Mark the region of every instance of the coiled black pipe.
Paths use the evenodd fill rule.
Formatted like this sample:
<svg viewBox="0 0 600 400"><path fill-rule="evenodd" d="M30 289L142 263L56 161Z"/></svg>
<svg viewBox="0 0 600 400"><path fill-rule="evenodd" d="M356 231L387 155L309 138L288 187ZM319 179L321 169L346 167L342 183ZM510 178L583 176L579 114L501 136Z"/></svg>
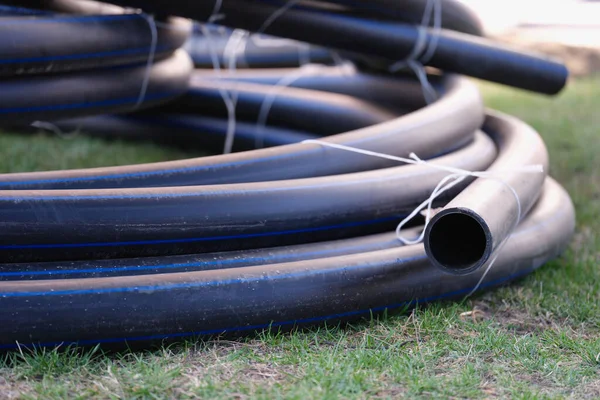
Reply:
<svg viewBox="0 0 600 400"><path fill-rule="evenodd" d="M277 327L288 327L331 320L347 320L387 309L401 309L416 303L466 295L477 287L488 288L525 275L559 253L569 239L573 228L573 210L567 194L550 179L536 208L513 234L495 265L482 284L477 286L483 270L466 276L447 275L430 264L421 245L400 247L392 237L380 237L381 242L365 252L326 258L328 253L322 250L323 258L314 259L316 252L294 253L305 261L264 265L268 262L289 259L294 249L284 248L282 252L266 250L255 254L245 254L238 267L239 254L224 260L188 258L177 264L161 264L154 267L163 274L113 278L82 278L5 282L0 285L2 292L3 318L12 322L2 326L2 347L15 347L15 342L54 345L74 341L81 345L101 343L112 344L125 341L152 340L211 334L232 333ZM228 264L228 269L165 273L166 267L191 269L211 265L218 268ZM347 248L340 242L329 245L340 252L362 249L352 242ZM93 263L92 270L104 265L114 268L114 264ZM135 260L129 265L130 269L143 269ZM244 262L260 265L244 267Z"/></svg>
<svg viewBox="0 0 600 400"><path fill-rule="evenodd" d="M166 105L129 114L53 120L58 117L80 117L77 111L46 115L60 128L81 127L112 137L149 138L178 145L215 146L227 134L227 111L221 98L225 90L237 94L237 130L244 150L261 140L271 147L185 160L129 166L0 175L0 321L0 346L76 344L112 344L208 334L237 333L273 327L284 328L333 320L344 321L442 298L462 296L521 277L563 251L574 229L574 210L567 193L547 175L547 153L540 136L521 121L484 108L476 86L463 77L449 74L428 76L439 98L427 105L419 82L410 76L341 65L290 69L257 69L225 73L195 70L185 95ZM434 206L442 208L427 226L424 244L404 245L392 231L451 172L434 167L495 172L501 179L468 177L436 199ZM318 29L336 29L328 23L339 16L368 20L347 3L330 1L289 12L303 24L318 20ZM328 146L327 143L407 158L413 152L428 163L406 164ZM211 7L194 3L153 1L148 3L183 16L198 16L187 12ZM279 2L230 1L251 19ZM473 34L469 14L459 12L442 26ZM375 9L363 14L387 23L415 22L416 14L395 9L403 17L384 17ZM531 85L548 94L561 85L553 72ZM399 234L413 239L422 228L419 217ZM271 102L264 130L257 123L266 100ZM7 125L17 126L27 121L14 112L5 119ZM522 63L528 56L512 59L517 70L537 70ZM544 170L526 175L519 169L538 164ZM274 86L290 75L296 76L283 89ZM293 30L283 17L280 31ZM94 78L102 70L83 70ZM0 91L0 101L15 102ZM538 58L539 66L557 67ZM376 1L377 8L389 5L387 1ZM244 8L257 5L255 14ZM405 2L422 8L423 2ZM519 82L513 75L504 81ZM98 108L95 113L114 111Z"/></svg>
<svg viewBox="0 0 600 400"><path fill-rule="evenodd" d="M52 73L139 63L146 61L152 49L150 31L152 22L143 14L125 13L123 9L113 7L101 14L78 14L46 13L42 15L0 18L0 76L23 75L41 73ZM191 32L191 24L186 19L173 18L167 21L156 23L157 37L154 52L157 59L162 59L184 44ZM27 36L22 35L23 29L27 29Z"/></svg>
<svg viewBox="0 0 600 400"><path fill-rule="evenodd" d="M65 0L44 2L31 1L17 2L22 6L39 6L39 10L5 7L5 13L0 16L0 125L22 124L42 120L46 121L60 118L132 111L160 104L173 99L186 91L192 66L189 56L179 49L190 36L192 24L188 20L180 18L167 18L163 21L156 21L146 14L129 12L120 7L103 5L93 2ZM153 28L157 34L153 42Z"/></svg>

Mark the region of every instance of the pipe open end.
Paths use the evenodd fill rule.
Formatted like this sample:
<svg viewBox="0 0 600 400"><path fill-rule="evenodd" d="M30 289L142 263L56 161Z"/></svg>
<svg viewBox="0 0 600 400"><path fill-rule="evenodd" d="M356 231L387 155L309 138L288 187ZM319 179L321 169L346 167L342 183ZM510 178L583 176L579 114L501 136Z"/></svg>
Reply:
<svg viewBox="0 0 600 400"><path fill-rule="evenodd" d="M428 225L425 237L425 250L433 264L451 273L458 274L466 274L474 271L484 265L491 253L491 235L486 223L477 215L469 210L456 208L443 210L434 217Z"/></svg>

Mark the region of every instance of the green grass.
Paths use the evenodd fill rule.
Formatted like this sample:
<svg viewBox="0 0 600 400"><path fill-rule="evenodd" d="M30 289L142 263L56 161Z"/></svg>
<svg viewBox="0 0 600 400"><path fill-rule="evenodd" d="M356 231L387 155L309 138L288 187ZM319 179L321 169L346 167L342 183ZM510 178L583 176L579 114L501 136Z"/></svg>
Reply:
<svg viewBox="0 0 600 400"><path fill-rule="evenodd" d="M0 134L0 173L83 168L124 165L135 163L145 163L190 157L190 154L173 148L161 147L148 143L136 143L120 141L104 141L99 138L85 137L80 135L70 136L59 136L41 131L32 135L17 135L5 133Z"/></svg>
<svg viewBox="0 0 600 400"><path fill-rule="evenodd" d="M396 398L402 396L410 398L600 398L600 274L597 269L600 245L600 117L600 77L573 81L565 92L554 99L485 84L482 88L487 105L520 117L538 129L548 145L551 157L551 173L571 192L577 211L578 230L570 248L563 256L522 281L501 289L478 296L460 304L446 302L419 308L409 314L355 325L344 329L330 327L284 335L268 333L242 341L186 341L160 350L106 355L98 349L82 352L74 349L46 350L8 354L0 363L0 397L47 398L173 398ZM186 157L182 152L117 142L109 143L82 137L67 139L45 135L36 138L2 135L0 139L0 168L2 172L122 164Z"/></svg>

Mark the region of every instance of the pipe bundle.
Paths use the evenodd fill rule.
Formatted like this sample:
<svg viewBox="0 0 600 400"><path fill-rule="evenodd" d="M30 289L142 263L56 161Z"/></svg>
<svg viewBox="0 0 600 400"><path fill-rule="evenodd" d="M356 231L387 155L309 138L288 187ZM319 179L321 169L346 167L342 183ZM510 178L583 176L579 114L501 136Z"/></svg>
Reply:
<svg viewBox="0 0 600 400"><path fill-rule="evenodd" d="M294 327L330 321L346 321L438 299L460 297L522 277L562 253L574 230L574 210L567 192L546 173L550 161L540 134L519 119L485 108L473 77L549 95L559 93L566 83L568 70L559 62L504 46L485 38L477 17L456 0L323 0L303 1L259 0L188 1L182 0L115 0L116 5L70 0L28 0L0 6L0 125L27 133L42 120L62 129L81 127L88 134L213 151L215 156L130 166L0 174L0 346L121 343ZM396 225L430 197L430 219L418 214L396 233ZM414 73L427 72L426 83L434 95L432 100ZM233 139L233 151L220 154L227 139ZM400 240L417 238L424 229L423 241Z"/></svg>

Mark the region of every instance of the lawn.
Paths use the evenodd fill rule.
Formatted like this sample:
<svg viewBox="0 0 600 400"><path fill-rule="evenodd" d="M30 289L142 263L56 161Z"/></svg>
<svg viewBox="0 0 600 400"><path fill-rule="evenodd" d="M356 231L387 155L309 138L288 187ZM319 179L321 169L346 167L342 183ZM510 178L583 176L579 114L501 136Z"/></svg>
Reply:
<svg viewBox="0 0 600 400"><path fill-rule="evenodd" d="M209 398L393 398L403 396L411 398L596 398L600 396L600 273L597 267L600 244L600 132L600 78L585 78L571 83L566 91L558 97L551 98L484 84L482 88L487 105L522 118L536 128L545 138L551 157L551 174L569 190L576 205L578 228L570 249L560 258L523 280L504 288L476 296L461 304L446 302L423 307L406 314L343 328L323 328L283 335L267 333L242 341L188 341L150 352L130 352L107 355L98 350L84 352L47 350L8 354L0 363L0 397L49 398L81 397L148 398L196 397ZM184 153L147 144L105 143L98 139L41 135L35 139L5 134L0 137L0 168L2 172L124 164L186 157Z"/></svg>

